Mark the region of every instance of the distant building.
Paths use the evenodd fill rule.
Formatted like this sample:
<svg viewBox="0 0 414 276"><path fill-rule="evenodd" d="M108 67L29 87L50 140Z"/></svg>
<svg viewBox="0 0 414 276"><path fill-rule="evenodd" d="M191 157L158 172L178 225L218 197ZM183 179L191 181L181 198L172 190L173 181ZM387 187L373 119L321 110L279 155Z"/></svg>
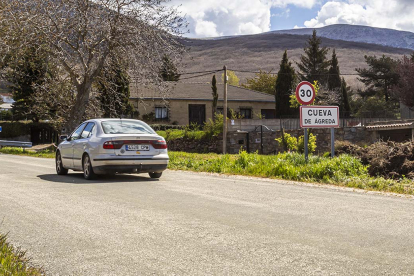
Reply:
<svg viewBox="0 0 414 276"><path fill-rule="evenodd" d="M401 115L401 119L414 119L414 109L412 109L402 103L400 103L400 109Z"/></svg>
<svg viewBox="0 0 414 276"><path fill-rule="evenodd" d="M8 93L0 93L0 96L3 102L4 103L0 105L0 110L11 110L12 108L12 104L15 102L12 97L12 94Z"/></svg>
<svg viewBox="0 0 414 276"><path fill-rule="evenodd" d="M136 87L131 84L131 95L130 100L138 110L142 119L144 115L152 114L155 122L175 123L181 125L196 123L200 125L204 124L208 119L213 118L212 104L213 100L211 83L190 83L172 82L168 84L166 89L160 90L160 88ZM275 118L275 97L272 95L239 87L228 85L228 108L232 110L245 119L254 119L263 118L270 119ZM219 98L217 106L218 113L223 113L223 85L217 84Z"/></svg>

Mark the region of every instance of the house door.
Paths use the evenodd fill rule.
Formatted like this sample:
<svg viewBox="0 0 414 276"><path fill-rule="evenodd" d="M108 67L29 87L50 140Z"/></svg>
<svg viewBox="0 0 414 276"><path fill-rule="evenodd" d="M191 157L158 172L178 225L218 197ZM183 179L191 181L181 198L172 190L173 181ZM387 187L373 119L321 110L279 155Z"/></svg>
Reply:
<svg viewBox="0 0 414 276"><path fill-rule="evenodd" d="M201 126L204 125L206 117L205 105L201 104L190 104L189 107L189 124L193 124L195 123Z"/></svg>

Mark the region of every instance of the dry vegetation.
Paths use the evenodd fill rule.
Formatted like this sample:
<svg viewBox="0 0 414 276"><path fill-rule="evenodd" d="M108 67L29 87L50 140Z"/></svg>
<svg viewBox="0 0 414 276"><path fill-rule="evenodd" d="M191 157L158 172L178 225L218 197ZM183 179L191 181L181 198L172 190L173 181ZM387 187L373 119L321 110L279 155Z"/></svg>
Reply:
<svg viewBox="0 0 414 276"><path fill-rule="evenodd" d="M336 142L336 155L344 154L348 154L359 157L364 165L370 165L367 170L371 176L382 176L386 178L393 179L407 178L414 179L414 142L398 143L389 141L387 142L378 142L367 147L363 147L345 142Z"/></svg>

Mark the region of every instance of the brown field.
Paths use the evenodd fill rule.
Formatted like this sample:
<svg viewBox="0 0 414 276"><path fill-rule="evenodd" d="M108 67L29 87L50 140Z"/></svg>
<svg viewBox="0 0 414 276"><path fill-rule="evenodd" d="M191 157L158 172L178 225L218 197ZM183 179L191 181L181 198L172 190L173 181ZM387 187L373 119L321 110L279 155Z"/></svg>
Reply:
<svg viewBox="0 0 414 276"><path fill-rule="evenodd" d="M246 71L258 71L259 69L276 73L279 69L279 65L285 48L288 52L288 56L294 66L298 62L305 46L309 36L266 33L264 34L252 35L227 38L217 40L189 39L185 39L183 43L189 48L188 52L183 56L183 63L180 69L184 72L195 72L208 70L221 69L225 65L230 69ZM342 74L356 74L355 68L366 67L364 55L374 55L379 56L384 55L399 59L405 54L411 54L412 50L381 46L379 45L327 39L322 37L322 45L330 48L327 58L331 57L331 50L335 48L338 57L340 69ZM354 88L362 88L362 84L357 80L357 76L343 75L349 84ZM246 77L252 77L255 75L251 73L236 72L242 83L246 81ZM211 81L211 75L202 77L189 79L184 81ZM183 79L191 75L183 75Z"/></svg>

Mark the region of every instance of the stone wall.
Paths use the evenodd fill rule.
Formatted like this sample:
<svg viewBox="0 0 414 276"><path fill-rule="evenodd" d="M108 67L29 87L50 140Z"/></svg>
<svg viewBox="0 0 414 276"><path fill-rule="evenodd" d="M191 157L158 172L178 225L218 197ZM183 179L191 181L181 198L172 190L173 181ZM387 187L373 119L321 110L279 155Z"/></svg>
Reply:
<svg viewBox="0 0 414 276"><path fill-rule="evenodd" d="M236 132L228 132L227 139L227 151L231 154L237 154L242 149L249 152L257 152L261 154L273 154L283 151L282 147L274 140L281 137L281 131L264 131L262 136L260 131L253 132L241 131ZM222 136L211 140L191 140L183 138L178 139L168 142L168 149L174 151L180 151L196 153L222 153ZM335 141L348 141L357 144L369 144L375 142L375 137L363 127L358 127L354 128L339 128L335 129ZM329 127L326 129L311 129L311 131L317 138L317 143L316 154L322 154L325 152L330 152L330 147L331 143L330 138L331 136ZM285 132L293 136L298 137L304 134L304 130L286 130Z"/></svg>
<svg viewBox="0 0 414 276"><path fill-rule="evenodd" d="M181 138L170 141L167 142L168 146L168 150L175 151L180 151L192 153L222 153L222 137L218 137L220 138L215 138L211 140L194 140L183 138Z"/></svg>
<svg viewBox="0 0 414 276"><path fill-rule="evenodd" d="M229 132L227 141L228 153L238 153L241 148L249 152L258 152L264 154L271 154L283 151L282 150L281 146L274 140L281 137L281 131L264 131L262 137L260 131L252 132L243 131L241 132ZM375 142L375 137L363 127L351 128L339 128L335 129L335 141L348 141L357 144L369 144ZM324 129L311 129L311 131L317 138L317 147L315 153L320 154L330 151L331 140L331 130L328 128ZM298 137L303 135L305 131L301 130L286 130L285 132L293 136ZM263 141L263 152L262 149L262 139Z"/></svg>

